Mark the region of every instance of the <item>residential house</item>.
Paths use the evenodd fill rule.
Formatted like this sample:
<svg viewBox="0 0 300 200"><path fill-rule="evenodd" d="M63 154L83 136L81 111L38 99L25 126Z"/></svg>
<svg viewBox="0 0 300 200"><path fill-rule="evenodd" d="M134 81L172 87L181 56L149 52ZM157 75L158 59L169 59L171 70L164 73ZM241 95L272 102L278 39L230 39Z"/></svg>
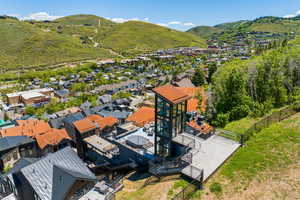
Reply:
<svg viewBox="0 0 300 200"><path fill-rule="evenodd" d="M153 122L154 122L155 118L155 109L150 107L142 107L136 111L127 118L126 121L131 122L135 123L133 124L139 127L143 127L147 124Z"/></svg>
<svg viewBox="0 0 300 200"><path fill-rule="evenodd" d="M17 126L10 128L2 130L0 130L0 133L2 137L14 136L27 136L31 138L36 140L39 148L39 154L43 155L47 153L56 151L63 147L68 145L72 146L72 141L64 129L57 129L51 128L47 122L39 120L33 119L29 119L31 120L17 120Z"/></svg>
<svg viewBox="0 0 300 200"><path fill-rule="evenodd" d="M64 99L68 97L70 93L71 92L67 89L60 89L62 90L57 90L54 92L55 96L56 97L60 99Z"/></svg>
<svg viewBox="0 0 300 200"><path fill-rule="evenodd" d="M38 89L26 91L12 93L6 94L8 104L22 104L29 105L37 103L45 102L50 100L51 96L53 96L53 89L51 88L41 88L43 89Z"/></svg>
<svg viewBox="0 0 300 200"><path fill-rule="evenodd" d="M91 190L92 190L98 181L97 177L87 168L85 164L70 147L67 147L55 153L49 154L45 157L37 161L23 162L21 166L9 173L7 176L13 184L16 199L25 200L47 200L78 199L82 198L86 199L85 195ZM99 192L97 199L103 198Z"/></svg>
<svg viewBox="0 0 300 200"><path fill-rule="evenodd" d="M29 157L36 156L37 152L36 143L33 139L27 136L10 136L6 137L0 138L0 171L2 171L5 169L12 167L20 158L25 157Z"/></svg>

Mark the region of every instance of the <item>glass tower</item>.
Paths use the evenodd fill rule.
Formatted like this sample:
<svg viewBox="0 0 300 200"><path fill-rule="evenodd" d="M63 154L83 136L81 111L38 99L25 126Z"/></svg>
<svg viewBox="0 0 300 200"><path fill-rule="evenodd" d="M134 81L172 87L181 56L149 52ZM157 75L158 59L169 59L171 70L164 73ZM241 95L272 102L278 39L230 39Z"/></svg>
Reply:
<svg viewBox="0 0 300 200"><path fill-rule="evenodd" d="M156 92L154 88L154 92L156 93L155 100L155 154L161 157L171 157L175 154L172 139L184 131L186 121L187 101L186 94L180 93L183 98L176 98L179 100L175 101L173 100L170 95L165 95L164 92ZM172 85L168 87L173 87L172 90L177 90ZM179 90L174 92L178 95ZM170 92L168 89L167 94Z"/></svg>

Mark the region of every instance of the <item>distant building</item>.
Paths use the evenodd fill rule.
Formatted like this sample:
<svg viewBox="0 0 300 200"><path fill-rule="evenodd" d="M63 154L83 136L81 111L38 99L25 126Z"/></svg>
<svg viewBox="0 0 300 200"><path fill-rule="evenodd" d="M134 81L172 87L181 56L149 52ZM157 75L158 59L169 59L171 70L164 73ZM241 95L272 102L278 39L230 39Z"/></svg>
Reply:
<svg viewBox="0 0 300 200"><path fill-rule="evenodd" d="M41 103L47 101L49 101L53 95L54 90L51 88L44 88L42 89L38 89L26 91L12 93L6 94L8 104L11 105L18 104L33 105L31 104Z"/></svg>

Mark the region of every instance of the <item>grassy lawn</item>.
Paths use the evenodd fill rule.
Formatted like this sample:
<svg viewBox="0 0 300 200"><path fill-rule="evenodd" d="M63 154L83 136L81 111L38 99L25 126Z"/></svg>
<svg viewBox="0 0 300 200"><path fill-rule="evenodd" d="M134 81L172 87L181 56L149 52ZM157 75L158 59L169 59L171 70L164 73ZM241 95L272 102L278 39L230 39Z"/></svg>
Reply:
<svg viewBox="0 0 300 200"><path fill-rule="evenodd" d="M278 190L283 191L294 187L287 185L292 184L298 188L300 188L300 184L294 174L300 173L299 165L300 155L300 114L297 114L279 123L277 123L255 134L246 144L246 146L238 150L234 155L225 165L220 168L219 172L206 183L206 188L205 192L208 199L230 199L234 195L238 196L248 192L248 193L258 190L258 185L263 183L267 185L269 184L274 185L273 188L269 188L268 191ZM218 182L222 188L222 194L212 194L213 192L208 189L211 184ZM298 170L289 177L284 175L289 172L285 170ZM285 182L285 185L281 183L279 188L278 184L273 184L271 183L283 182L287 180L290 182ZM283 192L276 195L282 197L288 195ZM297 194L300 195L300 190L296 190ZM247 197L240 199L252 199L247 196ZM274 196L275 194L270 194L270 196Z"/></svg>
<svg viewBox="0 0 300 200"><path fill-rule="evenodd" d="M259 118L255 119L254 118L250 118L246 117L248 118L244 118L240 120L231 122L227 124L224 128L226 130L231 131L233 132L242 134L243 133L259 120Z"/></svg>

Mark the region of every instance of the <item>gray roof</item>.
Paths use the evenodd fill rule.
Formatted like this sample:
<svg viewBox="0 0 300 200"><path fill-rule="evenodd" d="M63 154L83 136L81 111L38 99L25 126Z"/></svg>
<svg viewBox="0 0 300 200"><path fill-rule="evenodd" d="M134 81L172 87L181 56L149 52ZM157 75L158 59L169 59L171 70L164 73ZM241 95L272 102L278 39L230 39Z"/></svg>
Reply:
<svg viewBox="0 0 300 200"><path fill-rule="evenodd" d="M102 117L106 117L111 116L118 119L126 119L130 113L131 112L120 111L116 111L112 112L108 111L101 111L96 114L98 114L102 116Z"/></svg>
<svg viewBox="0 0 300 200"><path fill-rule="evenodd" d="M3 151L17 147L21 145L31 143L35 141L29 137L25 136L9 136L0 139L0 151Z"/></svg>
<svg viewBox="0 0 300 200"><path fill-rule="evenodd" d="M195 86L191 81L189 78L186 78L182 79L182 80L175 83L178 87L195 87Z"/></svg>
<svg viewBox="0 0 300 200"><path fill-rule="evenodd" d="M64 123L73 124L73 122L80 120L84 118L83 114L79 112L80 113L77 113L69 115L63 119L63 121Z"/></svg>
<svg viewBox="0 0 300 200"><path fill-rule="evenodd" d="M41 199L42 200L56 200L63 199L75 182L77 180L84 180L97 181L97 179L93 173L88 169L84 163L69 146L57 152L52 154L51 154L32 164L20 170Z"/></svg>
<svg viewBox="0 0 300 200"><path fill-rule="evenodd" d="M9 174L17 173L18 172L23 168L34 163L35 162L39 160L39 158L22 158L16 162L13 167L8 173Z"/></svg>
<svg viewBox="0 0 300 200"><path fill-rule="evenodd" d="M61 90L57 90L56 89L55 94L61 97L64 97L68 95L69 94L69 90L67 89L63 89Z"/></svg>
<svg viewBox="0 0 300 200"><path fill-rule="evenodd" d="M54 128L58 129L63 128L64 125L62 120L64 119L61 118L57 118L53 119L50 119L48 123L49 123L52 128Z"/></svg>
<svg viewBox="0 0 300 200"><path fill-rule="evenodd" d="M103 104L110 103L112 100L112 96L108 94L104 94L106 95L103 95L98 98L101 103Z"/></svg>

